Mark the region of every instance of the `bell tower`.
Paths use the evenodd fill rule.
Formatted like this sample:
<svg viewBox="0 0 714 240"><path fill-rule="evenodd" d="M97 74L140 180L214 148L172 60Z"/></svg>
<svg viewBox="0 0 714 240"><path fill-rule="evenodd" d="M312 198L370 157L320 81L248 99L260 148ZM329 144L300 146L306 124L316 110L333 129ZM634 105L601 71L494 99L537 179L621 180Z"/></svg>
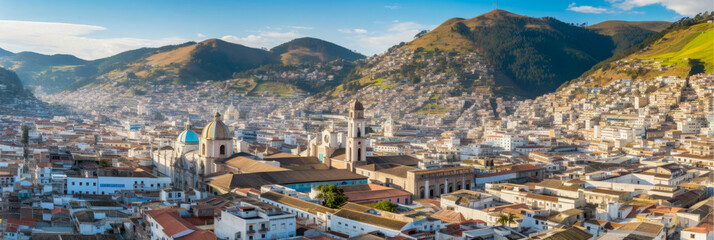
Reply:
<svg viewBox="0 0 714 240"><path fill-rule="evenodd" d="M365 130L364 107L358 100L354 100L349 104L348 129L346 148L346 169L353 172L356 171L354 167L366 163L366 153Z"/></svg>

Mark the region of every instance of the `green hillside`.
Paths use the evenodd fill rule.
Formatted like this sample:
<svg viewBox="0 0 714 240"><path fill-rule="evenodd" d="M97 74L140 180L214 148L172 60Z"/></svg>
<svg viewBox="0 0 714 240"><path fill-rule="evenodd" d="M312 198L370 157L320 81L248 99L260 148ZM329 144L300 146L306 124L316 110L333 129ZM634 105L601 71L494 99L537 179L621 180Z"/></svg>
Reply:
<svg viewBox="0 0 714 240"><path fill-rule="evenodd" d="M454 18L447 21L423 36L403 46L414 49L422 48L465 52L474 51L481 53L490 64L498 71L504 74L496 74L503 77L496 79L496 84L510 82L520 89L527 89L526 94L534 96L552 91L564 82L577 77L597 63L611 56L615 46L611 38L588 29L562 22L550 17L534 18L518 15L502 10L495 10L480 16L469 19Z"/></svg>
<svg viewBox="0 0 714 240"><path fill-rule="evenodd" d="M22 83L16 73L10 70L4 68L0 68L0 103L10 102L12 98L19 97L23 97L29 95L24 89Z"/></svg>
<svg viewBox="0 0 714 240"><path fill-rule="evenodd" d="M696 18L686 18L674 23L666 29L618 55L600 63L581 77L595 79L592 84L597 86L606 84L613 80L620 79L639 79L646 80L661 76L678 76L683 78L695 73L714 73L714 23L707 23L714 15L709 16L700 16Z"/></svg>
<svg viewBox="0 0 714 240"><path fill-rule="evenodd" d="M616 47L613 51L616 53L630 48L670 26L671 22L661 21L642 21L638 22L618 21L606 21L586 27L601 34L606 35L611 37Z"/></svg>
<svg viewBox="0 0 714 240"><path fill-rule="evenodd" d="M280 63L279 59L269 52L261 49L252 48L237 44L230 43L216 39L210 39L199 43L195 47L190 53L189 60L183 65L179 71L179 77L197 80L222 80L231 78L234 73L256 68L262 65Z"/></svg>
<svg viewBox="0 0 714 240"><path fill-rule="evenodd" d="M365 58L365 56L330 42L314 38L305 37L292 40L275 47L270 50L273 54L280 56L282 63L287 65L291 65L307 63L327 62L339 59L344 59L350 61L352 61Z"/></svg>
<svg viewBox="0 0 714 240"><path fill-rule="evenodd" d="M635 58L642 59L651 59L654 61L661 61L662 65L674 67L684 67L688 66L688 59L697 59L705 64L706 72L714 72L714 23L700 23L689 28L671 33L656 42L645 51L632 56Z"/></svg>

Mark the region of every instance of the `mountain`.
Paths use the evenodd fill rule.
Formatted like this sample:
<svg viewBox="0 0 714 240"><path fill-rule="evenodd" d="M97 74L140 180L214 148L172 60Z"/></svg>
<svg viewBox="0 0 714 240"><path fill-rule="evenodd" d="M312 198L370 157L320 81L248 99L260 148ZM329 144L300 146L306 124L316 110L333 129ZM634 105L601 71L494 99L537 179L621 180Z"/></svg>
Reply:
<svg viewBox="0 0 714 240"><path fill-rule="evenodd" d="M633 22L609 20L586 27L595 31L603 35L606 35L611 37L616 47L614 51L615 52L623 51L630 48L670 26L672 22L660 21L635 21Z"/></svg>
<svg viewBox="0 0 714 240"><path fill-rule="evenodd" d="M0 58L0 65L17 70L21 78L30 86L37 87L50 93L65 90L71 90L90 85L94 86L107 85L130 88L142 88L149 84L187 84L198 81L232 79L239 75L245 78L258 78L264 86L258 84L256 90L281 85L267 82L279 82L286 85L281 89L295 89L297 85L303 91L314 92L326 86L332 86L336 80L315 84L315 76L323 76L340 77L348 73L353 67L352 61L364 58L364 56L329 42L313 38L300 38L278 46L269 51L227 42L217 39L209 39L198 43L192 42L155 48L144 48L123 52L110 57L89 61L85 61L69 55L55 55L51 56L34 53L20 53L8 57ZM321 74L309 76L305 74L317 72ZM280 73L294 72L286 77ZM239 74L249 70L255 70L244 74ZM270 75L271 79L260 79Z"/></svg>
<svg viewBox="0 0 714 240"><path fill-rule="evenodd" d="M700 73L714 73L714 34L714 24L706 21L714 19L714 15L697 19L685 18L672 24L664 30L650 37L639 44L595 66L584 74L580 79L590 79L592 85L601 86L617 79L651 79L658 76L678 76L684 78L690 75Z"/></svg>
<svg viewBox="0 0 714 240"><path fill-rule="evenodd" d="M147 55L126 64L126 68L113 70L128 75L132 78L154 81L160 78L165 79L167 75L180 83L186 83L194 81L231 79L234 73L256 68L263 65L280 63L279 59L268 51L231 43L216 39L211 39L196 43L189 43L173 48Z"/></svg>
<svg viewBox="0 0 714 240"><path fill-rule="evenodd" d="M15 54L11 52L4 49L1 49L0 47L0 57L5 57L14 55Z"/></svg>
<svg viewBox="0 0 714 240"><path fill-rule="evenodd" d="M262 95L274 88L282 95L297 91L335 96L375 86L385 89L401 84L415 87L418 92L420 87L447 84L453 95L477 91L487 91L502 95L531 97L553 91L564 82L578 77L598 63L624 51L661 28L665 22L633 22L609 21L586 27L562 22L551 17L533 18L499 10L495 10L473 18L451 18L431 31L419 33L412 41L394 46L384 53L369 58L333 43L314 38L298 38L267 50L248 47L215 39L154 48L143 48L125 52L106 58L87 61L68 55L45 55L26 52L0 57L0 66L15 70L26 85L52 93L88 86L118 87L126 91L143 89L153 84L188 84L209 80L232 80L225 88L246 94Z"/></svg>
<svg viewBox="0 0 714 240"><path fill-rule="evenodd" d="M495 10L470 19L456 18L449 19L433 30L406 44L401 48L415 49L452 51L459 53L476 52L483 56L483 60L495 69L495 86L509 86L522 91L507 90L504 94L525 94L530 97L553 91L564 82L577 77L597 63L610 57L616 47L611 37L599 34L595 31L563 22L551 17L535 18L518 15L502 10Z"/></svg>
<svg viewBox="0 0 714 240"><path fill-rule="evenodd" d="M26 86L40 86L51 89L64 86L76 79L75 69L89 62L71 55L61 54L48 55L31 52L21 52L1 57L0 58L0 67L2 67L15 71Z"/></svg>
<svg viewBox="0 0 714 240"><path fill-rule="evenodd" d="M349 61L353 61L365 58L365 56L333 43L314 38L306 37L292 40L277 46L269 50L274 54L279 55L283 64L290 65L294 65L306 63L327 62L339 59L344 59Z"/></svg>
<svg viewBox="0 0 714 240"><path fill-rule="evenodd" d="M26 96L27 94L23 87L22 83L16 73L10 70L4 68L0 68L0 103L11 101L12 98Z"/></svg>

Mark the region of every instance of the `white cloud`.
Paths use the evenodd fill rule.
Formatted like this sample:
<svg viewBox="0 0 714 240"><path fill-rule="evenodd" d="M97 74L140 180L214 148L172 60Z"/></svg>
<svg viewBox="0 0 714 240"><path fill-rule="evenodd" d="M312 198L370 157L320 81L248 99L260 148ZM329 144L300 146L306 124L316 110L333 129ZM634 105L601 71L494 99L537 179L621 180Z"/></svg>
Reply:
<svg viewBox="0 0 714 240"><path fill-rule="evenodd" d="M155 47L184 42L189 40L176 37L171 38L155 39L127 38L95 38L84 36L96 31L106 31L106 27L91 25L49 22L18 21L12 20L0 20L0 47L12 51L32 51L45 54L57 54L59 53L70 54L86 59L95 59L110 56L125 51L143 47Z"/></svg>
<svg viewBox="0 0 714 240"><path fill-rule="evenodd" d="M647 6L652 5L660 5L681 15L688 16L693 16L701 12L708 11L714 11L714 1L710 0L607 0L615 7L624 10L628 11L634 8Z"/></svg>
<svg viewBox="0 0 714 240"><path fill-rule="evenodd" d="M206 36L205 35L201 33L197 33L197 37L201 38L205 38Z"/></svg>
<svg viewBox="0 0 714 240"><path fill-rule="evenodd" d="M351 33L362 34L366 34L370 32L366 30L368 29L357 28L353 29L345 28L341 28L336 30L339 32L344 33Z"/></svg>
<svg viewBox="0 0 714 240"><path fill-rule="evenodd" d="M577 12L586 13L599 14L604 13L608 11L606 8L589 6L586 5L576 6L576 3L572 3L568 6L567 10Z"/></svg>
<svg viewBox="0 0 714 240"><path fill-rule="evenodd" d="M338 32L350 34L354 33L357 34L367 34L368 32L369 31L365 29L361 29L357 28L358 29L338 29Z"/></svg>
<svg viewBox="0 0 714 240"><path fill-rule="evenodd" d="M232 35L228 35L221 37L222 40L256 48L269 48L296 38L302 37L303 36L296 31L280 32L272 31L262 31L257 34L252 34L244 37L240 37Z"/></svg>
<svg viewBox="0 0 714 240"><path fill-rule="evenodd" d="M300 26L290 26L290 28L297 29L308 30L312 30L313 28L314 27Z"/></svg>
<svg viewBox="0 0 714 240"><path fill-rule="evenodd" d="M394 10L401 8L401 6L397 5L385 5L384 7L389 9Z"/></svg>
<svg viewBox="0 0 714 240"><path fill-rule="evenodd" d="M402 22L391 25L386 32L379 34L379 33L372 35L364 35L358 38L360 46L369 50L372 52L379 52L384 51L390 47L401 42L411 41L417 33L427 28L427 26L412 22Z"/></svg>

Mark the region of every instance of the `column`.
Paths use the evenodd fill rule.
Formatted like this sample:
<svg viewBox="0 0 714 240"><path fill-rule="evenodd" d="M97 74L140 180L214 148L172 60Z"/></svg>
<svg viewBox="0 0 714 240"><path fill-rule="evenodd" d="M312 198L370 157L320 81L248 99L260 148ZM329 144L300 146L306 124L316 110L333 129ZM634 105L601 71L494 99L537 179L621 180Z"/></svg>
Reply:
<svg viewBox="0 0 714 240"><path fill-rule="evenodd" d="M429 191L430 187L428 178L425 182L426 186L425 187L425 195L426 197L424 198L429 199L430 197Z"/></svg>
<svg viewBox="0 0 714 240"><path fill-rule="evenodd" d="M448 182L448 176L447 178L446 176L445 181L444 193L447 194L449 193Z"/></svg>
<svg viewBox="0 0 714 240"><path fill-rule="evenodd" d="M465 177L466 176L462 175L462 184L461 189L466 189Z"/></svg>

